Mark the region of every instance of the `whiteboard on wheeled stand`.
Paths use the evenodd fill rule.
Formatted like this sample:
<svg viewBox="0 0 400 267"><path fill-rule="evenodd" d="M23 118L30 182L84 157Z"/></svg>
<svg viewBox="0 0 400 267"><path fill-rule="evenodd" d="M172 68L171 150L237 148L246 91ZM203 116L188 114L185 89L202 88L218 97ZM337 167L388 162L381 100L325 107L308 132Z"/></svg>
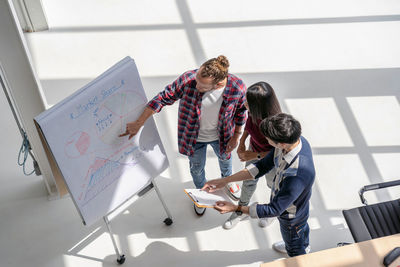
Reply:
<svg viewBox="0 0 400 267"><path fill-rule="evenodd" d="M149 118L136 136L129 140L127 136L118 138L118 135L125 132L127 122L136 120L144 109L148 101L143 88L135 62L130 57L126 57L87 85L59 103L39 115L35 119L51 153L57 164L66 185L84 224L89 225L111 212L152 182L152 180L167 168L169 164L153 118Z"/></svg>

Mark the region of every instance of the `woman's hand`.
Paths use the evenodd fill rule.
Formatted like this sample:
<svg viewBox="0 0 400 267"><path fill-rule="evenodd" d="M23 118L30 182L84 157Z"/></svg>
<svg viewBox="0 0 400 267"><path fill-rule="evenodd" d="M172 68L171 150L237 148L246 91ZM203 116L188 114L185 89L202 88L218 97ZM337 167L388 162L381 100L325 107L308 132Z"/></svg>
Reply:
<svg viewBox="0 0 400 267"><path fill-rule="evenodd" d="M257 157L258 153L253 151L248 150L241 153L238 153L238 156L241 161L244 162L258 158Z"/></svg>

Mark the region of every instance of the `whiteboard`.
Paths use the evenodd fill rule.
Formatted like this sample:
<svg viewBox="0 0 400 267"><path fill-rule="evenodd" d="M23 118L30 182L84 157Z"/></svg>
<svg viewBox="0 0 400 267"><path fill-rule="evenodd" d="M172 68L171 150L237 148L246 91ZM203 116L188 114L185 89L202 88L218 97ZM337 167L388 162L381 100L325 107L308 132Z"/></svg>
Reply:
<svg viewBox="0 0 400 267"><path fill-rule="evenodd" d="M111 212L150 183L156 177L168 167L168 161L155 124L153 118L149 118L138 134L129 141L127 136L118 138L118 135L125 132L127 122L136 120L144 109L148 101L143 88L135 62L130 57L126 57L87 85L35 118L44 136L64 179L70 194L83 220L84 224L89 225Z"/></svg>

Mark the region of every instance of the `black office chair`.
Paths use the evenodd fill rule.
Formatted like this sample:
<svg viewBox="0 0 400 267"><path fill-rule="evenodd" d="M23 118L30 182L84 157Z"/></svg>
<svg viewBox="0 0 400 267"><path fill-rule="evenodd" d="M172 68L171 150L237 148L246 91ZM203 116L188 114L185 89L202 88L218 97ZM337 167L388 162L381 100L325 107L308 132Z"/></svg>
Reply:
<svg viewBox="0 0 400 267"><path fill-rule="evenodd" d="M368 205L366 200L363 196L364 192L400 185L400 180L396 180L388 182L368 185L360 189L359 194L361 201L365 206L364 206L342 211L345 219L355 242L359 242L395 234L400 232L400 199L393 200L370 205Z"/></svg>

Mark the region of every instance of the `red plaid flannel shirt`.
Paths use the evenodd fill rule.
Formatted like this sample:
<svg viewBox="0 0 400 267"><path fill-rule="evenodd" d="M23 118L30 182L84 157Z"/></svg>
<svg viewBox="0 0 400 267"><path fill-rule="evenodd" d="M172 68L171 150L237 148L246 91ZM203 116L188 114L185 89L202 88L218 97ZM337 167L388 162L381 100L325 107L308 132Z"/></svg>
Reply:
<svg viewBox="0 0 400 267"><path fill-rule="evenodd" d="M202 97L204 94L197 91L195 78L197 70L192 70L184 73L151 100L148 102L147 106L156 112L160 112L165 105L172 105L175 101L180 100L178 115L178 145L180 153L189 156L193 155L194 151L193 147L196 143L200 127ZM244 106L245 99L246 87L243 81L232 74L228 74L226 87L223 94L223 101L219 113L218 132L221 156L226 152L227 143L233 135L236 125L241 126L246 122L246 110ZM226 156L230 159L230 154Z"/></svg>

